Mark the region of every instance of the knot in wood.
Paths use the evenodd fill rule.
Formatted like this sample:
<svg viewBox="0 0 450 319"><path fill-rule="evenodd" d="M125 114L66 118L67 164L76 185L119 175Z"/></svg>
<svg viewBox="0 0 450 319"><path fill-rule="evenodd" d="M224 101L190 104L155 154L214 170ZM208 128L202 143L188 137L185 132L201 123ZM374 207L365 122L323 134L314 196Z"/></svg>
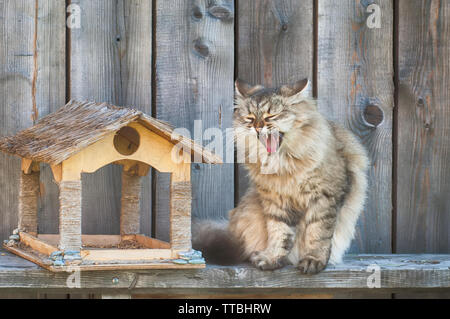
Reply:
<svg viewBox="0 0 450 319"><path fill-rule="evenodd" d="M424 105L424 99L421 97L419 97L417 101L418 107L423 107Z"/></svg>
<svg viewBox="0 0 450 319"><path fill-rule="evenodd" d="M371 127L378 127L383 122L384 118L384 113L382 109L379 106L375 105L368 105L364 110L363 116L366 124Z"/></svg>
<svg viewBox="0 0 450 319"><path fill-rule="evenodd" d="M201 8L197 6L194 6L192 10L192 15L195 20L201 20L203 18L203 14Z"/></svg>
<svg viewBox="0 0 450 319"><path fill-rule="evenodd" d="M230 8L226 6L222 5L213 5L207 8L210 15L217 19L222 20L227 20L231 18L232 16L232 12Z"/></svg>
<svg viewBox="0 0 450 319"><path fill-rule="evenodd" d="M194 41L194 50L196 54L202 57L206 58L210 54L209 47L206 42L202 39L198 39Z"/></svg>

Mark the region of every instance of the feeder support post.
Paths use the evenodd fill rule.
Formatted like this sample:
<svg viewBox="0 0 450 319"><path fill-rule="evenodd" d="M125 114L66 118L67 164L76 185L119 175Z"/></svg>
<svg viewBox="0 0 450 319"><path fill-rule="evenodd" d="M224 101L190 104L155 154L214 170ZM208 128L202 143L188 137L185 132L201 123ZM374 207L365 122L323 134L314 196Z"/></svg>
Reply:
<svg viewBox="0 0 450 319"><path fill-rule="evenodd" d="M20 179L19 202L18 213L19 211L18 228L22 231L26 232L34 236L37 236L38 226L37 213L38 215L38 204L40 188L40 179L39 164L23 158L22 163L22 167Z"/></svg>
<svg viewBox="0 0 450 319"><path fill-rule="evenodd" d="M81 227L82 211L82 184L81 179L74 181L61 181L59 184L60 195L59 193L60 211L60 223L59 227L60 233L60 241L59 248L62 250L69 250L80 251L82 244L82 231Z"/></svg>
<svg viewBox="0 0 450 319"><path fill-rule="evenodd" d="M172 173L170 187L170 238L171 248L177 250L188 250L192 248L191 237L191 198L190 163L181 166L179 171Z"/></svg>
<svg viewBox="0 0 450 319"><path fill-rule="evenodd" d="M128 171L124 168L122 172L122 193L121 204L120 227L120 231L121 235L140 234L140 211L141 189L141 185L142 177L132 171Z"/></svg>

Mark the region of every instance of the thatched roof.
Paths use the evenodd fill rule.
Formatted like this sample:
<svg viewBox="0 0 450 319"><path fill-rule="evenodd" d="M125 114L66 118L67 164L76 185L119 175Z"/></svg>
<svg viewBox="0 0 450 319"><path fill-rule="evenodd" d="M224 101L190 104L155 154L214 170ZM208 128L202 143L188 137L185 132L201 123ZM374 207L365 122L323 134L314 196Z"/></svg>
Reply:
<svg viewBox="0 0 450 319"><path fill-rule="evenodd" d="M37 124L30 128L20 132L16 136L0 138L0 150L5 152L35 161L48 163L52 165L56 165L64 161L88 146L100 140L106 135L116 131L132 122L137 121L153 132L175 144L182 142L186 149L190 149L192 155L197 154L202 156L204 163L222 163L221 159L186 137L180 136L172 140L173 129L169 124L151 117L135 109L123 108L104 103L70 101L67 105L63 107L56 112L41 119Z"/></svg>

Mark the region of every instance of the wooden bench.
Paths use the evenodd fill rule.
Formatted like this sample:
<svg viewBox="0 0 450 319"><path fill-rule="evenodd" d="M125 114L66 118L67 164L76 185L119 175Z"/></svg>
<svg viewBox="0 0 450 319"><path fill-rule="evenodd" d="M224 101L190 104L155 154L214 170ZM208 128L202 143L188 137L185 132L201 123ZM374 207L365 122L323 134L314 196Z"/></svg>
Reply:
<svg viewBox="0 0 450 319"><path fill-rule="evenodd" d="M302 275L293 267L286 267L279 270L266 272L258 270L248 265L242 265L230 267L209 265L205 269L179 270L102 271L74 273L53 273L0 249L0 297L11 297L18 296L37 297L48 294L54 296L68 294L74 296L140 298L144 297L165 298L181 297L212 298L243 298L247 297L260 298L300 298L315 297L322 298L345 297L374 297L389 298L395 293L435 293L439 296L450 296L450 255L350 255L346 257L343 264L336 266L330 266L320 274L312 276Z"/></svg>

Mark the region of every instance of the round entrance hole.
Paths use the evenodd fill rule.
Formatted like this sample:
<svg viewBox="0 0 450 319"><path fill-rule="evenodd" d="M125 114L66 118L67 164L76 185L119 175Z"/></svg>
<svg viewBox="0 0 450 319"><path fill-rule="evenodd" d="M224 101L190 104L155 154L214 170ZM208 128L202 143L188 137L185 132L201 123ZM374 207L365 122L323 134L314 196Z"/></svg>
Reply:
<svg viewBox="0 0 450 319"><path fill-rule="evenodd" d="M129 156L133 154L138 150L140 143L140 136L138 132L134 128L126 126L120 129L116 134L114 138L114 146L117 151L122 155Z"/></svg>

